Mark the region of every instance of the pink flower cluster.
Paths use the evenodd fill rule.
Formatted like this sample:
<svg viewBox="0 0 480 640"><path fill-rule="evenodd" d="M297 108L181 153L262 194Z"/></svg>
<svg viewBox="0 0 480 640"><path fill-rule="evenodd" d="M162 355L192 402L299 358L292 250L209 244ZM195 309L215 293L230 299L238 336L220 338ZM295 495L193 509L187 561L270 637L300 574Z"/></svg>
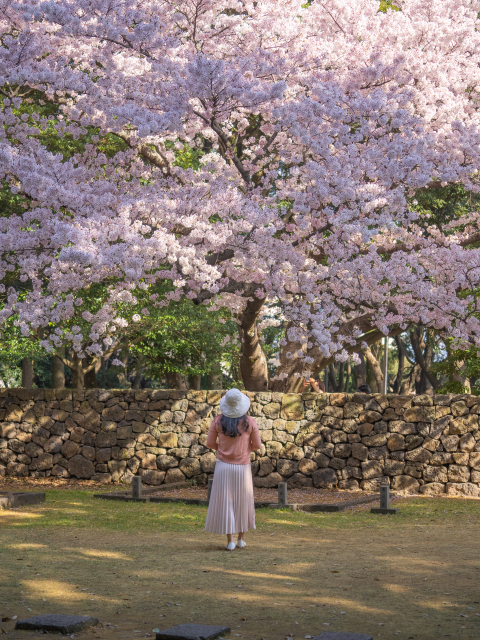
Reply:
<svg viewBox="0 0 480 640"><path fill-rule="evenodd" d="M355 343L365 319L385 333L393 326L418 322L480 347L477 299L473 292L480 284L480 250L471 246L480 239L476 212L447 226L427 225L408 204L416 190L454 183L478 192L480 121L477 92L480 85L479 1L443 0L441 8L432 0L403 0L401 11L381 13L371 0L326 0L306 6L304 0L110 0L0 0L0 84L3 101L0 116L0 177L29 203L23 214L0 218L0 279L16 271L29 290L7 285L0 320L13 316L24 334L53 325L62 328L43 342L51 350L68 341L80 355L101 353L126 326L139 321L137 303L146 296L157 279L171 279L173 290L166 300L186 296L239 310L247 297L274 300L292 325L290 339L316 342L322 355L346 359L345 347ZM81 137L90 126L122 137L129 149L108 159L92 145L70 160L48 152L39 134L53 125L59 136ZM54 120L20 113L19 108L35 95L59 105L61 116ZM206 150L197 169L178 166L175 153L187 147ZM99 308L87 308L88 290L100 284L104 292ZM152 308L167 301L151 298Z"/></svg>

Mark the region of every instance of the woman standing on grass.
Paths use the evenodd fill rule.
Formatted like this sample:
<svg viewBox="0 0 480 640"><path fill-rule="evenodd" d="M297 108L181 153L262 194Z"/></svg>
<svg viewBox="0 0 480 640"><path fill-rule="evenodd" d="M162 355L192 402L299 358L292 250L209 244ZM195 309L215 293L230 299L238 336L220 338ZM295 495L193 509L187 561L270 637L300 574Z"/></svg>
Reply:
<svg viewBox="0 0 480 640"><path fill-rule="evenodd" d="M207 439L207 447L218 451L212 488L206 522L205 531L227 535L227 550L235 550L234 534L238 533L237 545L240 549L246 546L244 538L245 532L250 529L255 529L255 518L252 475L250 461L250 453L262 447L258 427L254 419L246 414L250 406L250 399L237 389L230 389L220 401L221 414L214 419L210 427Z"/></svg>

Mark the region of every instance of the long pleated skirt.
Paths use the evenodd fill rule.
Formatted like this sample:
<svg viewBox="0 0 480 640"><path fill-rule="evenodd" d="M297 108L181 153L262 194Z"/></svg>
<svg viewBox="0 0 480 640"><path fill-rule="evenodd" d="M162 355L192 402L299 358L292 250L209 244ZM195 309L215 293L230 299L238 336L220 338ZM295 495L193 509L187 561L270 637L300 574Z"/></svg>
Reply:
<svg viewBox="0 0 480 640"><path fill-rule="evenodd" d="M217 459L216 463L210 500L205 527L205 531L220 534L232 534L246 531L250 529L255 529L255 516L252 473L250 464L244 465L228 464Z"/></svg>

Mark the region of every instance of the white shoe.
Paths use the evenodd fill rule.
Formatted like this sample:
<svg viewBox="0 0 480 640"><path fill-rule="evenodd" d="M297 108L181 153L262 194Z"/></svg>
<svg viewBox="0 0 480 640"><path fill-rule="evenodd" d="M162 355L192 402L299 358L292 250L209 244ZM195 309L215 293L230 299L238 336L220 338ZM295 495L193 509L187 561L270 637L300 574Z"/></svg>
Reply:
<svg viewBox="0 0 480 640"><path fill-rule="evenodd" d="M235 549L235 543L233 542L229 542L227 545L227 550L231 550L230 551Z"/></svg>
<svg viewBox="0 0 480 640"><path fill-rule="evenodd" d="M237 547L240 548L244 548L246 546L246 542L243 540L238 540L237 543Z"/></svg>

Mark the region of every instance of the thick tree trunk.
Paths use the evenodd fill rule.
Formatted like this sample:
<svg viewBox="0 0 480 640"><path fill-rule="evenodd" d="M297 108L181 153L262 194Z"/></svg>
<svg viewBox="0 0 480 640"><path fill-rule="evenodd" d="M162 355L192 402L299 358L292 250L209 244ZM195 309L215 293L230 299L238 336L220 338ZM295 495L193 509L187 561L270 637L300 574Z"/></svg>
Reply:
<svg viewBox="0 0 480 640"><path fill-rule="evenodd" d="M431 345L426 344L423 338L423 327L419 325L410 333L410 339L413 351L414 351L416 361L421 369L421 374L417 376L415 385L417 394L423 394L427 389L427 379L434 389L440 386L440 381L429 369L431 365L433 355L433 351L430 346Z"/></svg>
<svg viewBox="0 0 480 640"><path fill-rule="evenodd" d="M249 391L267 391L269 384L267 361L260 342L257 327L257 320L264 303L264 299L255 298L247 303L246 307L240 318L239 331L241 342L241 348L240 369L243 382L245 389Z"/></svg>
<svg viewBox="0 0 480 640"><path fill-rule="evenodd" d="M351 362L350 357L347 362L346 373L345 390L345 394L349 392L351 373Z"/></svg>
<svg viewBox="0 0 480 640"><path fill-rule="evenodd" d="M219 390L223 389L223 377L221 373L219 374L208 374L207 379L207 386L209 390Z"/></svg>
<svg viewBox="0 0 480 640"><path fill-rule="evenodd" d="M200 390L201 386L201 375L197 374L198 375L192 375L188 376L188 380L190 388L190 389L195 390Z"/></svg>
<svg viewBox="0 0 480 640"><path fill-rule="evenodd" d="M33 379L34 375L33 368L33 360L30 358L22 358L22 387L28 389L33 389Z"/></svg>
<svg viewBox="0 0 480 640"><path fill-rule="evenodd" d="M367 375L366 364L365 359L363 353L360 352L359 355L361 361L360 364L355 365L354 367L356 383L356 388L362 385L366 385Z"/></svg>
<svg viewBox="0 0 480 640"><path fill-rule="evenodd" d="M453 373L452 378L453 381L456 381L461 383L464 388L465 386L467 393L471 393L471 388L473 385L468 377L464 376L462 372L465 368L465 363L462 361L458 361L455 363L457 368L457 372ZM447 345L447 351L449 357L453 354L451 350Z"/></svg>
<svg viewBox="0 0 480 640"><path fill-rule="evenodd" d="M132 385L132 389L140 389L143 376L143 367L144 366L139 363L136 368L135 373L134 379Z"/></svg>
<svg viewBox="0 0 480 640"><path fill-rule="evenodd" d="M383 384L384 380L382 370L380 364L378 360L374 355L370 347L363 350L365 357L371 368L373 376L373 380L371 380L370 385L372 387L372 391L378 393L382 393L383 389Z"/></svg>
<svg viewBox="0 0 480 640"><path fill-rule="evenodd" d="M79 390L83 390L84 386L84 372L82 359L78 358L76 354L73 352L72 361L72 368L71 366L72 374L72 385L73 389Z"/></svg>
<svg viewBox="0 0 480 640"><path fill-rule="evenodd" d="M303 384L302 374L306 366L296 357L288 358L286 354L294 354L305 349L300 342L287 341L286 345L282 346L280 353L280 363L276 375L282 374L282 379L278 379L272 380L270 386L271 390L286 393L297 393L301 392ZM286 329L286 336L288 336L288 331L293 323L288 323Z"/></svg>
<svg viewBox="0 0 480 640"><path fill-rule="evenodd" d="M462 370L465 366L466 365L462 362L458 364L460 364L460 369L458 372L454 373L452 377L454 381L457 381L461 383L465 388L466 389L466 393L471 393L471 382L468 377L466 377L462 374Z"/></svg>
<svg viewBox="0 0 480 640"><path fill-rule="evenodd" d="M406 380L402 382L400 390L400 395L411 395L415 379L421 370L419 364L414 364L412 367L410 372Z"/></svg>
<svg viewBox="0 0 480 640"><path fill-rule="evenodd" d="M211 390L219 390L223 388L223 377L220 364L215 364L207 377L207 388Z"/></svg>
<svg viewBox="0 0 480 640"><path fill-rule="evenodd" d="M328 373L328 379L329 377L328 386L329 392L336 393L338 392L338 387L336 377L336 373L335 366L334 364L330 364L327 369Z"/></svg>
<svg viewBox="0 0 480 640"><path fill-rule="evenodd" d="M94 363L92 356L85 356L83 366L90 369L84 373L84 380L85 388L89 389L98 388L98 384L96 374L99 369L101 362L99 359L96 359ZM93 365L93 368L89 368Z"/></svg>
<svg viewBox="0 0 480 640"><path fill-rule="evenodd" d="M339 368L338 378L337 391L339 393L343 393L344 391L344 384L345 364L341 361Z"/></svg>
<svg viewBox="0 0 480 640"><path fill-rule="evenodd" d="M182 374L174 372L166 372L166 377L169 390L170 389L187 390L187 386L185 378Z"/></svg>
<svg viewBox="0 0 480 640"><path fill-rule="evenodd" d="M65 388L65 366L63 362L60 358L55 355L52 358L52 363L51 367L52 375L52 388L57 389L61 389ZM65 356L65 350L64 348L60 350L61 355Z"/></svg>
<svg viewBox="0 0 480 640"><path fill-rule="evenodd" d="M128 380L128 369L129 349L129 345L125 345L121 348L119 359L125 366L121 368L117 375L119 383L122 387L126 387L131 386Z"/></svg>

